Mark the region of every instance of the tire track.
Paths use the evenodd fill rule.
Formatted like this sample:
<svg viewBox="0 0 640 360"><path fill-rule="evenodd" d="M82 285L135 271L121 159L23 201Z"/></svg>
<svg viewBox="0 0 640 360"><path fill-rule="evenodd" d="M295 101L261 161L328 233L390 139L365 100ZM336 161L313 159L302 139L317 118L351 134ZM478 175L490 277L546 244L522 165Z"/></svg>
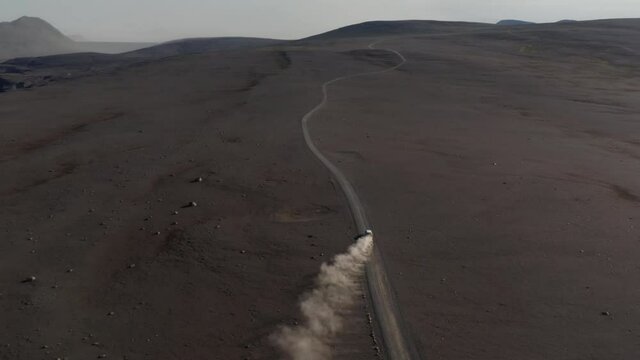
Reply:
<svg viewBox="0 0 640 360"><path fill-rule="evenodd" d="M385 271L382 255L374 243L372 256L366 265L366 279L368 295L368 302L373 314L372 319L377 342L384 358L392 360L412 360L421 359L405 326L396 303L394 294ZM306 114L303 117L301 121L304 138L307 145L312 152L330 172L335 180L339 185L348 202L352 217L360 237L371 228L366 216L364 208L355 190L342 171L331 162L317 147L310 134L309 123L312 118L328 105L328 88L332 85L342 81L365 76L378 75L393 71L404 65L408 61L401 53L392 49L378 49L390 52L398 56L401 61L394 66L381 70L366 72L335 78L324 83L321 88L323 96L322 101ZM368 45L369 49L375 50L379 41Z"/></svg>

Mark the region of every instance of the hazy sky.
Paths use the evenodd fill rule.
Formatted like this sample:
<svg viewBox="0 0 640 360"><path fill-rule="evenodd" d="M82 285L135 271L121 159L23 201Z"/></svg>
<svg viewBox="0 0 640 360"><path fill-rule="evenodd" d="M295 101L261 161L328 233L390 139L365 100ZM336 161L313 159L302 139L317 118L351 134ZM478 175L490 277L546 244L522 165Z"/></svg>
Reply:
<svg viewBox="0 0 640 360"><path fill-rule="evenodd" d="M0 21L9 21L24 15L42 17L67 34L74 35L78 34L92 40L135 41L160 41L193 36L253 36L291 39L310 35L353 23L369 20L396 19L424 19L492 22L506 18L514 18L540 22L547 22L568 18L577 20L603 18L640 17L640 0L0 0Z"/></svg>

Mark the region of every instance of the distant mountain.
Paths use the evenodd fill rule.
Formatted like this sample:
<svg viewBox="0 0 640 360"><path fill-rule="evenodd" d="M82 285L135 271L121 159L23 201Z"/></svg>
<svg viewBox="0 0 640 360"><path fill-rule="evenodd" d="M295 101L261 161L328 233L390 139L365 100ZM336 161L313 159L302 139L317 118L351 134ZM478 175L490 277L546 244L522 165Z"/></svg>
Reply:
<svg viewBox="0 0 640 360"><path fill-rule="evenodd" d="M5 59L24 56L37 56L61 53L72 51L74 47L74 42L54 27L42 19L33 17L22 17L14 21L0 23L0 59Z"/></svg>
<svg viewBox="0 0 640 360"><path fill-rule="evenodd" d="M565 19L557 21L557 23L575 23L578 21L574 20L568 19Z"/></svg>
<svg viewBox="0 0 640 360"><path fill-rule="evenodd" d="M73 34L69 35L66 35L72 40L78 42L84 42L88 41L83 35L77 34Z"/></svg>
<svg viewBox="0 0 640 360"><path fill-rule="evenodd" d="M66 36L50 24L39 18L25 16L11 22L0 22L0 61L16 58L31 57L37 57L70 53L87 52L93 52L111 54L128 52L155 45L151 43L100 42L87 41L80 35Z"/></svg>
<svg viewBox="0 0 640 360"><path fill-rule="evenodd" d="M535 24L534 22L530 22L521 20L507 19L503 20L501 20L497 22L497 25L505 25L509 26L518 25L522 25Z"/></svg>

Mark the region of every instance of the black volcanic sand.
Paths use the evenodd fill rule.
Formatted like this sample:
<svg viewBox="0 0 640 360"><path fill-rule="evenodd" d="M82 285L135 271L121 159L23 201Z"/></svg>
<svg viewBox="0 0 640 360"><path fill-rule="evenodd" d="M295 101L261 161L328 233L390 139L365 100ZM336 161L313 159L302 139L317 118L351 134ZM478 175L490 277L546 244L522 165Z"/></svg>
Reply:
<svg viewBox="0 0 640 360"><path fill-rule="evenodd" d="M311 287L321 263L344 251L353 242L351 220L329 177L307 149L301 134L299 118L320 100L318 85L329 78L375 66L332 52L263 50L252 52L233 52L173 58L120 70L110 75L90 76L32 90L10 92L0 96L0 162L3 175L0 179L0 285L0 359L94 358L105 353L109 358L148 359L271 359L277 357L267 338L279 325L299 322L298 298ZM373 353L363 310L355 324L359 338L349 347L360 348L368 359ZM21 283L33 274L36 282Z"/></svg>
<svg viewBox="0 0 640 360"><path fill-rule="evenodd" d="M365 203L399 300L399 305L425 359L633 359L640 354L640 90L640 27L616 29L595 22L592 26L572 29L550 25L529 28L526 32L507 30L450 36L418 36L391 38L378 45L401 51L408 59L407 65L392 73L350 80L333 88L333 104L314 128L320 147L346 170Z"/></svg>
<svg viewBox="0 0 640 360"><path fill-rule="evenodd" d="M63 78L43 87L1 94L0 102L0 359L78 358L177 359L280 359L267 338L279 325L299 323L298 298L312 286L320 264L350 245L354 231L345 203L326 172L304 146L299 118L320 100L319 85L334 77L385 68L399 60L388 52L361 49L381 37L351 28L346 39L338 34L271 48L179 56L103 68L74 64L51 69ZM399 49L410 61L397 71L345 81L330 88L330 106L313 121L311 129L323 150L348 174L365 202L404 316L425 359L630 359L640 353L640 234L640 134L639 28L637 20L553 25L498 27L429 23L423 35L389 37L377 46ZM373 358L363 308L349 318L348 335L335 345L340 358ZM38 67L39 76L50 70Z"/></svg>

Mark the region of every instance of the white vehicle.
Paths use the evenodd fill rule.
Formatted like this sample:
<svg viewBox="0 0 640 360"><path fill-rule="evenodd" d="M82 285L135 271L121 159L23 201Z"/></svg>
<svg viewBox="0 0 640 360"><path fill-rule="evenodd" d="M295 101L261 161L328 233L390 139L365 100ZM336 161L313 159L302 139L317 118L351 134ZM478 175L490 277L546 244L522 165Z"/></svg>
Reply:
<svg viewBox="0 0 640 360"><path fill-rule="evenodd" d="M355 238L356 240L363 237L368 236L373 236L373 234L372 230L368 229L363 232L365 233L358 234Z"/></svg>

